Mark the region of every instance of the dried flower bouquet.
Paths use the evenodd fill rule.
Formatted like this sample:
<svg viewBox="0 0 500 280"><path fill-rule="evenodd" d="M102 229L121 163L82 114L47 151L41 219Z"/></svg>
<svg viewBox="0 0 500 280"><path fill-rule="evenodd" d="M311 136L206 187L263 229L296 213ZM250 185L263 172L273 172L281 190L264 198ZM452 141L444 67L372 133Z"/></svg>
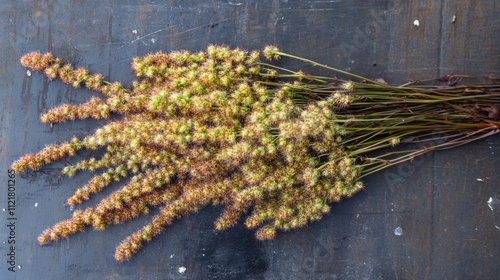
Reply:
<svg viewBox="0 0 500 280"><path fill-rule="evenodd" d="M94 97L82 105L62 105L41 115L42 122L52 123L85 118L107 119L113 114L121 114L122 118L110 121L87 137L47 147L38 153L25 155L12 165L15 170L38 169L45 164L76 154L79 150L105 148L105 155L89 158L64 168L63 172L71 177L81 170L100 171L86 185L77 190L66 202L73 207L115 182L131 177L127 183L93 207L74 211L72 218L60 222L43 232L38 239L42 244L65 237L90 227L102 229L149 212L152 207L161 207L160 211L151 222L125 239L116 249L115 258L120 261L128 260L148 241L176 219L210 204L221 204L226 208L214 225L219 230L231 227L243 214L247 228L257 229L257 239L271 239L278 232L300 227L311 221L317 220L330 211L330 205L363 189L362 177L430 151L454 147L498 133L500 129L500 82L490 77L486 83L458 85L454 83L469 77L454 75L445 76L432 85L417 83L396 86L363 77L285 53L272 46L252 52L220 46L209 46L205 52L187 52L157 53L134 59L132 66L138 79L128 88L117 82L107 82L101 74L92 74L84 68L75 68L50 54L31 53L22 57L21 63L25 66L76 87L84 86L89 89L102 92L103 98ZM297 60L332 71L332 77L315 76L303 72L282 68L273 62L281 57ZM421 145L388 149L404 143L425 143Z"/></svg>

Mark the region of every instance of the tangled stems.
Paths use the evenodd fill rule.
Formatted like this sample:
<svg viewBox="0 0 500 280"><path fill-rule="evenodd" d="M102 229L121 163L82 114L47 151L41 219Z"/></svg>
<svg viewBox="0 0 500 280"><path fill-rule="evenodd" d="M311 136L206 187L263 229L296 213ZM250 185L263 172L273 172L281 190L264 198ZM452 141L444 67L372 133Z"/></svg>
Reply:
<svg viewBox="0 0 500 280"><path fill-rule="evenodd" d="M363 77L282 52L274 46L267 47L261 52L250 52L218 46L209 46L205 52L185 52L157 53L134 59L132 63L137 79L129 88L117 82L107 82L101 74L92 74L84 68L75 68L50 54L31 53L22 57L21 63L25 66L76 87L84 86L103 93L103 98L94 97L82 105L63 105L49 110L41 116L42 122L52 123L85 118L108 119L114 114L122 114L122 118L108 122L91 135L48 147L36 154L25 155L12 164L15 170L38 169L45 164L76 154L80 150L105 148L104 154L66 166L62 172L72 177L82 170L101 172L67 199L67 204L76 206L115 182L130 178L127 183L93 207L75 211L72 217L45 230L38 238L42 244L63 238L87 228L103 229L115 223L121 223L147 213L154 207L162 208L150 223L129 236L117 247L115 258L120 261L128 260L145 244L178 218L210 204L223 205L225 209L214 225L218 231L238 223L241 216L246 216L245 226L256 230L256 237L261 240L273 238L277 232L299 227L319 219L330 210L330 205L363 189L361 178L430 151L455 147L499 132L500 86L494 78L487 84L450 85L452 80L469 78L462 76L445 76L439 81L447 84L425 85L418 83L396 86ZM347 78L316 76L274 65L273 60L286 57L324 68ZM390 147L410 143L424 143L424 148L385 150Z"/></svg>
<svg viewBox="0 0 500 280"><path fill-rule="evenodd" d="M405 143L420 143L428 141L444 141L444 143L432 145L416 150L389 152L377 157L366 158L360 178L430 151L451 148L477 140L498 133L500 128L500 85L498 79L490 78L493 84L472 84L452 86L415 85L411 83L401 86L391 86L386 83L373 80L303 58L281 52L274 48L268 48L268 57L288 57L344 75L354 80L308 76L309 80L320 81L320 84L301 85L303 91L317 93L319 97L333 96L339 105L345 104L345 108L338 108L336 122L343 125L348 132L348 137L341 144L351 151L348 155L357 156L399 144L401 141ZM443 82L474 78L462 75L447 75L437 80ZM426 138L426 134L433 131L444 133L438 137ZM396 154L405 154L389 160L385 159ZM445 134L450 132L460 132L457 134Z"/></svg>

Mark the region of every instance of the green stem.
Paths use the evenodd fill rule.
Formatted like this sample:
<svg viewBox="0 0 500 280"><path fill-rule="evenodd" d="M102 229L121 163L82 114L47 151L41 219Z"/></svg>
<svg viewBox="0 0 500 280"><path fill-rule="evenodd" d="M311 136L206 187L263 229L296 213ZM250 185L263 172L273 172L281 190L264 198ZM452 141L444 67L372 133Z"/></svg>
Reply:
<svg viewBox="0 0 500 280"><path fill-rule="evenodd" d="M317 66L333 71L343 74L347 76L355 78L361 81L363 81L378 85L384 86L385 85L378 82L358 75L345 71L335 68L307 59L281 52L277 52L278 55L291 58L308 63L314 66Z"/></svg>

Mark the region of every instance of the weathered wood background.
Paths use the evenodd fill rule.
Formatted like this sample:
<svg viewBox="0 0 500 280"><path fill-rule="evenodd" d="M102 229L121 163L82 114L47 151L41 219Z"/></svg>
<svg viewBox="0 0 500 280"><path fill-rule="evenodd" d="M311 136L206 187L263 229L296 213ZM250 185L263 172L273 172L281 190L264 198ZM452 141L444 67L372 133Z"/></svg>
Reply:
<svg viewBox="0 0 500 280"><path fill-rule="evenodd" d="M365 191L351 199L333 206L331 214L305 228L279 235L274 241L258 242L251 232L240 226L221 232L212 230L212 223L222 209L210 207L177 222L149 244L129 263L116 263L112 254L119 241L148 221L147 217L102 231L89 231L41 248L35 239L43 229L70 216L70 210L63 205L67 197L90 178L91 174L84 174L71 179L58 175L63 162L52 165L36 173L18 174L16 182L16 273L7 271L8 227L0 226L0 279L499 279L500 275L500 136L452 150L434 153L367 178ZM39 115L50 108L65 103L78 103L89 99L94 92L72 89L58 81L50 81L39 74L28 75L18 62L22 55L31 51L50 51L71 63L102 73L109 79L130 83L133 77L130 68L131 58L152 52L183 49L200 50L213 43L258 50L266 44L277 44L285 51L374 78L382 77L391 83L403 83L409 80L438 77L448 73L500 75L500 0L463 0L391 1L387 0L319 1L279 0L183 1L94 1L2 0L0 4L0 132L0 208L7 208L7 170L12 161L26 153L38 151L46 145L90 133L99 123L92 121L69 122L50 127L39 122ZM295 63L287 66L318 71ZM2 223L7 223L7 214L0 211ZM183 274L179 273L180 266L187 268Z"/></svg>

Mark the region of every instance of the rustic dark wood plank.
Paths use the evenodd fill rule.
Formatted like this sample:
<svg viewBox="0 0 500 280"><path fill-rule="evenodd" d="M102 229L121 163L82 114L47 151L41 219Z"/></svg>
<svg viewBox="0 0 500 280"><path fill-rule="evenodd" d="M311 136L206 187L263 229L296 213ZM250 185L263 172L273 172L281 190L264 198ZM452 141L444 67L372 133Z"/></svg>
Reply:
<svg viewBox="0 0 500 280"><path fill-rule="evenodd" d="M365 191L346 201L333 205L331 214L307 227L286 233L269 242L256 241L252 232L239 225L221 233L212 231L212 222L222 210L210 207L177 222L144 248L134 259L124 264L116 263L112 255L117 244L131 232L148 222L149 216L102 231L89 231L49 246L39 247L35 238L44 228L70 216L70 210L62 204L75 188L86 183L92 174L86 174L70 179L57 175L64 162L51 165L40 172L18 175L17 190L16 264L22 267L14 273L8 272L4 253L1 261L0 276L12 279L368 279L494 279L499 273L500 232L499 149L499 136L453 150L433 153L367 178ZM0 96L0 133L1 177L0 208L4 208L7 197L5 190L6 172L10 163L24 153L37 151L46 145L89 133L99 124L95 121L69 122L52 127L39 123L39 115L50 108L65 103L79 103L89 99L93 92L71 89L57 81L49 81L38 74L28 75L18 62L22 54L35 50L50 51L71 63L102 73L110 79L129 83L134 79L129 67L132 57L152 52L178 49L199 50L212 43L255 49L268 44L277 44L287 51L374 78L382 77L395 85L413 79L437 77L448 73L489 74L500 76L500 38L498 34L500 7L498 1L365 1L257 1L90 1L3 1L0 5ZM283 64L320 73L326 72L285 60ZM6 226L1 228L0 238L3 243L8 235ZM187 269L183 275L177 271L181 265ZM8 244L0 243L1 251L5 252ZM103 198L109 191L93 199Z"/></svg>

